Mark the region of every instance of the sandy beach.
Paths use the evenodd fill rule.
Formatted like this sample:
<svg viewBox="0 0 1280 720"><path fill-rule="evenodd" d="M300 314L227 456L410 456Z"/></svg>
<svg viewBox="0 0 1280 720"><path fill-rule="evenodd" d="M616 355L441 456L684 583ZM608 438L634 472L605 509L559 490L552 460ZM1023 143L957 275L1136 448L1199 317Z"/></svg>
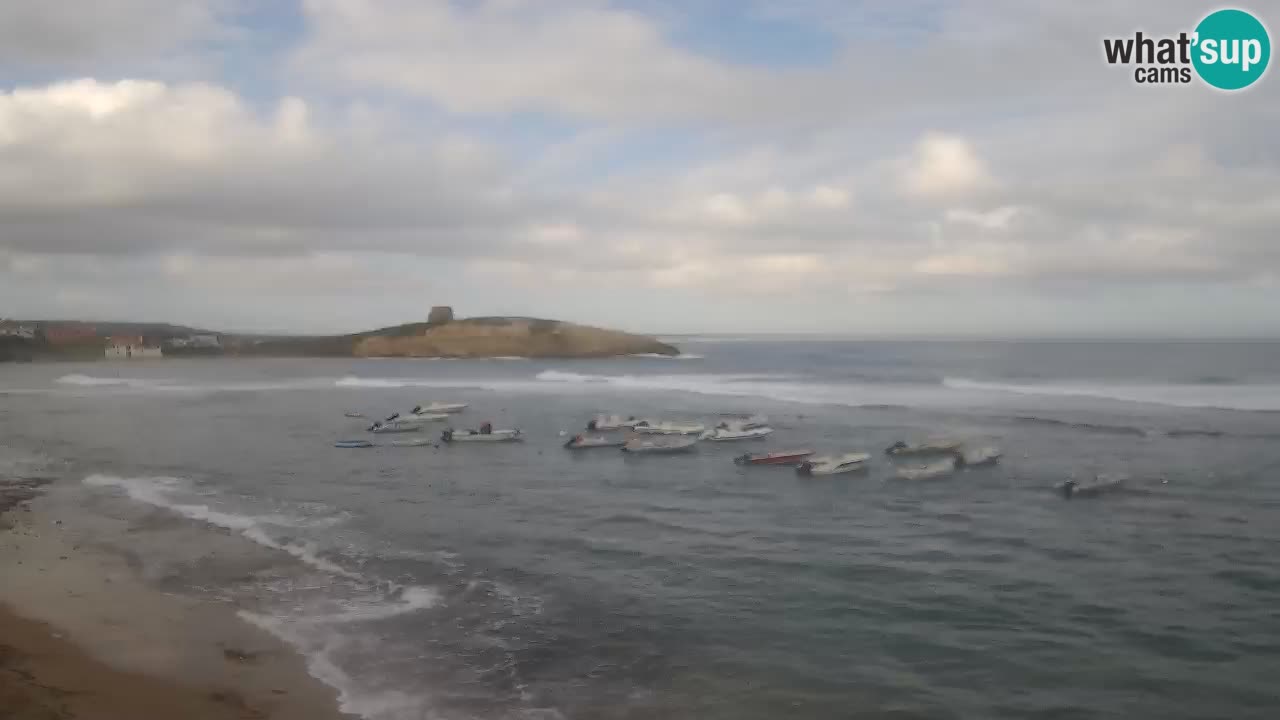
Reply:
<svg viewBox="0 0 1280 720"><path fill-rule="evenodd" d="M141 576L137 564L94 543L95 537L44 494L59 487L51 478L0 478L0 695L0 716L8 720L135 720L185 718L200 720L275 718L282 720L340 718L334 691L309 675L303 660L291 647L236 617L235 607L161 590Z"/></svg>

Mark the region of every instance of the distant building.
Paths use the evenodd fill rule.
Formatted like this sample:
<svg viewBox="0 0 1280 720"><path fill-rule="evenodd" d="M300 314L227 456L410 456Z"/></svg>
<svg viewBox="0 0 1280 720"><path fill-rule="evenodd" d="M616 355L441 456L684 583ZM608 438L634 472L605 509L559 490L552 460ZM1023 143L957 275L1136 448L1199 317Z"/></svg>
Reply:
<svg viewBox="0 0 1280 720"><path fill-rule="evenodd" d="M163 350L158 345L147 345L142 336L130 335L128 336L112 336L108 338L104 354L107 359L142 359L163 357Z"/></svg>
<svg viewBox="0 0 1280 720"><path fill-rule="evenodd" d="M221 348L221 343L219 337L213 334L198 334L187 337L187 345L194 348Z"/></svg>
<svg viewBox="0 0 1280 720"><path fill-rule="evenodd" d="M12 337L30 340L35 338L35 330L34 326L7 320L0 320L0 337Z"/></svg>
<svg viewBox="0 0 1280 720"><path fill-rule="evenodd" d="M84 323L68 322L47 324L43 327L41 333L50 345L65 345L84 344L97 340L98 336L95 327Z"/></svg>

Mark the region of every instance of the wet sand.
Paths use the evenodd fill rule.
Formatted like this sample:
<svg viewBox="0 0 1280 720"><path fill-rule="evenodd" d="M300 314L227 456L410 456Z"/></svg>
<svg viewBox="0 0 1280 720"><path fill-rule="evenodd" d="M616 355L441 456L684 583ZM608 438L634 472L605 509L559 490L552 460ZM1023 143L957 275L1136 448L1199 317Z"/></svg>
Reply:
<svg viewBox="0 0 1280 720"><path fill-rule="evenodd" d="M308 674L304 661L292 648L236 617L234 607L162 591L147 584L125 558L79 542L73 528L67 528L55 509L42 507L41 482L0 478L0 647L0 718L7 720L170 720L174 718L205 720L274 718L281 720L339 720L335 692Z"/></svg>

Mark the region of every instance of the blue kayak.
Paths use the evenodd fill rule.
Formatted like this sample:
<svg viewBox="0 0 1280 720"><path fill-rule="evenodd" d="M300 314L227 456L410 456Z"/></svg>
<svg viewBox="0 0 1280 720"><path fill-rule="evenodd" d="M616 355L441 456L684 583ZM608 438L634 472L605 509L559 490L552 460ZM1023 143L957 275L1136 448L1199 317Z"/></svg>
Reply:
<svg viewBox="0 0 1280 720"><path fill-rule="evenodd" d="M370 441L357 439L358 440L340 440L335 442L334 446L338 448L366 448L373 447L374 443Z"/></svg>

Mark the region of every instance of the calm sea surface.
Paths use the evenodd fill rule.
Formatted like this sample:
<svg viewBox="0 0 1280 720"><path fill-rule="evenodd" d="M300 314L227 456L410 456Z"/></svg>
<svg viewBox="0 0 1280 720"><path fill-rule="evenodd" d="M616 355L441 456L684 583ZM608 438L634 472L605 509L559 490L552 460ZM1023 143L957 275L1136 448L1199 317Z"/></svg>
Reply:
<svg viewBox="0 0 1280 720"><path fill-rule="evenodd" d="M685 338L682 359L634 358L605 361L226 360L0 366L0 474L57 473L86 527L101 523L102 543L118 544L159 587L232 602L245 618L296 644L310 659L312 672L341 690L345 707L372 720L435 718L695 718L706 720L873 718L1280 718L1280 343L902 343ZM766 442L706 444L686 456L629 456L610 450L570 453L559 444L597 411L712 422L723 413L767 413L778 431ZM345 412L385 414L434 400L470 403L456 426L521 427L528 439L522 444L336 449L333 440L369 437ZM1003 464L926 482L895 480L885 445L944 434L1004 449ZM802 480L787 468L739 468L730 461L739 452L796 447L873 453L869 473ZM1129 475L1123 492L1066 502L1051 487L1101 473ZM127 521L130 532L112 536L106 519Z"/></svg>

